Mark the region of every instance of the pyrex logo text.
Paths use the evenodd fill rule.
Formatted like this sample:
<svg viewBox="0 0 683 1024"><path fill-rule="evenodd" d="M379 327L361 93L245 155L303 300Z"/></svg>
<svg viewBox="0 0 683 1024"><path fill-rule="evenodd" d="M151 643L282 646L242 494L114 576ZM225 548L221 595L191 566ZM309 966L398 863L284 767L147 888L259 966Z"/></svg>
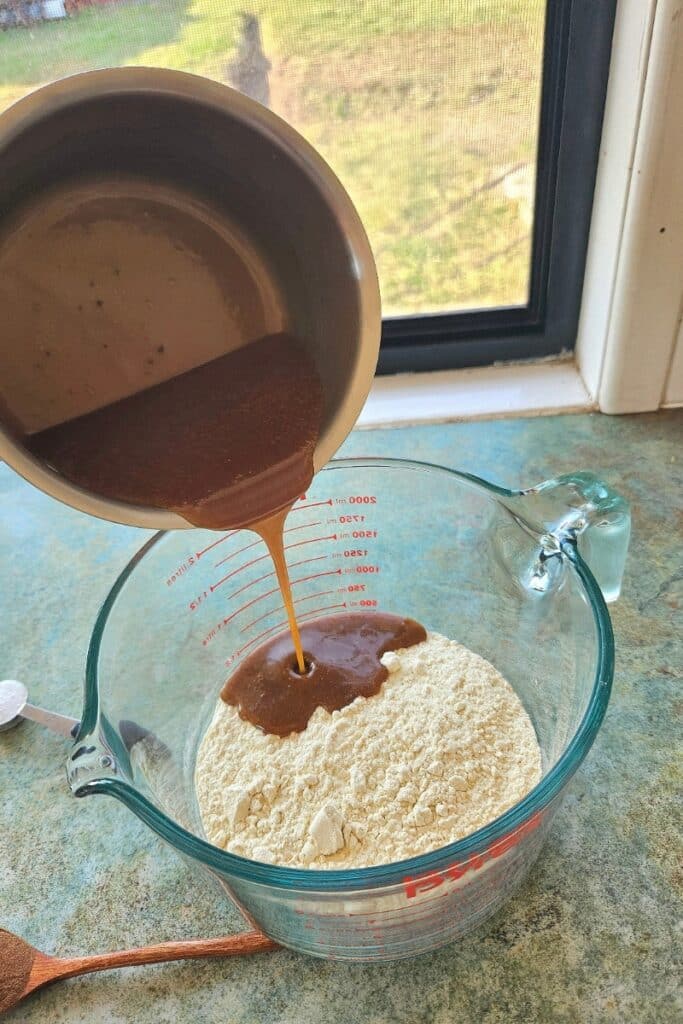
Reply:
<svg viewBox="0 0 683 1024"><path fill-rule="evenodd" d="M456 880L460 878L468 871L478 869L486 862L499 857L518 844L523 837L531 833L540 825L543 816L542 812L537 812L530 819L517 829L511 832L481 852L463 861L454 863L442 870L425 874L421 876L406 876L403 880L404 891L407 898L413 898L438 887L448 880Z"/></svg>

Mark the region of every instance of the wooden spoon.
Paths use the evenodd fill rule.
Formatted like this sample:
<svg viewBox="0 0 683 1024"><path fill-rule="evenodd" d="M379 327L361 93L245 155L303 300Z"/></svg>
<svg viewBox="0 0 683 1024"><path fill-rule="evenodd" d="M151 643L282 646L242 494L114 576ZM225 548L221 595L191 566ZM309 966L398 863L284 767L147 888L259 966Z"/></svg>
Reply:
<svg viewBox="0 0 683 1024"><path fill-rule="evenodd" d="M0 928L0 1013L9 1010L35 990L51 982L87 973L123 967L192 958L242 955L279 948L276 943L260 932L252 931L216 938L162 943L145 947L67 959L50 956L38 950L11 932Z"/></svg>

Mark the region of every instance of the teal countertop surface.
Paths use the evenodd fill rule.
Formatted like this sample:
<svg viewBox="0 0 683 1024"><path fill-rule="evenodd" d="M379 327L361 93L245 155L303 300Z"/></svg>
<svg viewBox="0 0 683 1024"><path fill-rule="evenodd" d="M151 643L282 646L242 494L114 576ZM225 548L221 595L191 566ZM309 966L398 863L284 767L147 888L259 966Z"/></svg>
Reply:
<svg viewBox="0 0 683 1024"><path fill-rule="evenodd" d="M680 986L681 851L680 751L682 605L683 411L619 418L585 415L427 426L353 433L344 454L408 457L452 466L512 487L530 485L561 473L587 468L597 473L632 503L633 532L622 596L611 608L617 644L616 682L606 720L557 817L548 842L523 887L497 915L467 939L413 961L371 966L324 962L286 951L245 958L178 963L86 976L45 989L5 1017L12 1022L254 1024L453 1022L504 1024L516 1022L667 1024L683 1020ZM129 812L112 800L74 800L65 780L66 741L29 722L0 735L0 923L46 952L70 956L182 938L220 935L242 927L240 920L210 883L195 875ZM0 676L25 680L35 703L79 717L86 646L95 615L110 585L146 534L88 518L44 496L0 464Z"/></svg>

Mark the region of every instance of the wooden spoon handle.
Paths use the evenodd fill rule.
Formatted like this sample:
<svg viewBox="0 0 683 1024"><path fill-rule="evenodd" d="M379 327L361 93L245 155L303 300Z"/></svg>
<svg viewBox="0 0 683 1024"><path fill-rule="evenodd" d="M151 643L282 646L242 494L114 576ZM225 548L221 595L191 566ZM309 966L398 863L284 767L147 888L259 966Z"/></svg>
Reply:
<svg viewBox="0 0 683 1024"><path fill-rule="evenodd" d="M272 950L279 948L276 943L259 931L252 931L224 937L162 943L145 947L66 959L36 955L24 995L51 981L104 970L191 958L244 955L256 952Z"/></svg>

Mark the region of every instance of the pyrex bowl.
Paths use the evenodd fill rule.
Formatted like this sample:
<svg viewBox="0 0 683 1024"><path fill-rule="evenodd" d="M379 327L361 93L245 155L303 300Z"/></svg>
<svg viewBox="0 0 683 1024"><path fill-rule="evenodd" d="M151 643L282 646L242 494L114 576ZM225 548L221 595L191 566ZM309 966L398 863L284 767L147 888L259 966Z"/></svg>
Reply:
<svg viewBox="0 0 683 1024"><path fill-rule="evenodd" d="M605 599L617 597L629 534L629 513L624 501L587 473L564 477L525 491L509 491L464 474L413 462L375 459L335 461L319 474L289 516L285 540L297 610L302 621L343 609L377 608L413 616L432 629L460 641L493 662L513 684L532 719L543 754L543 779L522 801L476 833L433 852L397 863L357 870L300 870L253 862L225 852L204 840L193 787L194 757L226 676L257 643L283 628L285 619L272 567L261 541L249 531L182 531L152 536L121 573L98 615L87 659L84 714L68 763L68 778L76 796L102 792L118 798L188 860L214 874L251 921L279 943L317 956L353 960L390 960L431 950L468 931L496 910L523 879L539 852L564 789L591 746L606 710L613 673L613 640Z"/></svg>

